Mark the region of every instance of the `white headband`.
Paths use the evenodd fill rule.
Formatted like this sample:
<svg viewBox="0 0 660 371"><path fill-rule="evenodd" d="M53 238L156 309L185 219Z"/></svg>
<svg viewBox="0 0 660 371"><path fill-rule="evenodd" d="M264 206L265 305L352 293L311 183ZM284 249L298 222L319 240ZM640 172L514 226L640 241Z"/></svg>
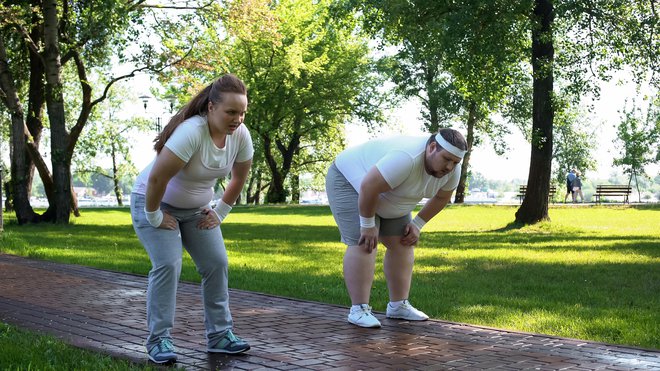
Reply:
<svg viewBox="0 0 660 371"><path fill-rule="evenodd" d="M463 159L463 158L467 151L463 150L461 150L445 140L439 133L435 135L435 140L439 143L442 148L446 150L450 153L454 155Z"/></svg>

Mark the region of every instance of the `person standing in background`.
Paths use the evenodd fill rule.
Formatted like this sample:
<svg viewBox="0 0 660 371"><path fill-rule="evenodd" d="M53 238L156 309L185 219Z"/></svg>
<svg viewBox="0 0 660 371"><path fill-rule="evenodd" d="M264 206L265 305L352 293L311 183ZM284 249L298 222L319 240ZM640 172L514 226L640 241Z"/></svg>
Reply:
<svg viewBox="0 0 660 371"><path fill-rule="evenodd" d="M564 203L566 203L568 197L570 194L573 200L575 196L572 189L573 187L572 183L576 176L576 169L571 169L569 173L567 174L566 179L566 195L565 193Z"/></svg>
<svg viewBox="0 0 660 371"><path fill-rule="evenodd" d="M576 170L575 174L575 178L573 180L571 184L572 193L572 197L573 203L577 203L577 196L579 195L581 204L584 200L584 198L581 187L582 189L581 175L580 171Z"/></svg>

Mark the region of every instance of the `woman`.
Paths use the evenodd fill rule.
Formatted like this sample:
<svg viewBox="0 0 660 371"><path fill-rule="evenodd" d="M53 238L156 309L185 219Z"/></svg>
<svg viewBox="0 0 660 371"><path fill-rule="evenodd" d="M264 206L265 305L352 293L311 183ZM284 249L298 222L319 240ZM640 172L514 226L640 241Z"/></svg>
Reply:
<svg viewBox="0 0 660 371"><path fill-rule="evenodd" d="M584 200L584 198L581 187L582 189L581 175L580 171L576 171L575 177L572 182L573 199L573 203L577 203L577 198L579 195L581 204Z"/></svg>
<svg viewBox="0 0 660 371"><path fill-rule="evenodd" d="M174 116L156 139L154 147L157 153L155 160L141 172L136 181L131 199L131 210L134 229L152 262L147 291L147 318L149 333L146 344L149 360L161 364L175 362L177 358L170 333L173 326L177 285L181 270L183 246L188 251L202 277L202 291L208 352L236 354L246 351L251 347L232 333L232 320L228 303L228 260L220 226L239 196L251 166L253 153L252 141L249 132L243 123L247 107L247 92L244 83L235 76L229 74L221 77L202 90ZM210 205L213 195L213 188L218 178L225 178L231 172L231 178L221 199L213 209Z"/></svg>

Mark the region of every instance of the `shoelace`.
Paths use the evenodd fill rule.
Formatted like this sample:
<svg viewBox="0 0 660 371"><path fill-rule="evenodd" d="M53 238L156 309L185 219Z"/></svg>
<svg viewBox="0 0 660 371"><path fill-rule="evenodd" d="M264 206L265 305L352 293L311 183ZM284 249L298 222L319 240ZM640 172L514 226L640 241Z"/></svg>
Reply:
<svg viewBox="0 0 660 371"><path fill-rule="evenodd" d="M368 305L363 305L359 307L363 313L364 314L368 315L372 315L371 310L372 312L372 307Z"/></svg>
<svg viewBox="0 0 660 371"><path fill-rule="evenodd" d="M163 339L158 345L160 353L161 352L172 352L174 351L174 347L172 343L169 339Z"/></svg>
<svg viewBox="0 0 660 371"><path fill-rule="evenodd" d="M229 341L233 343L234 342L238 342L239 340L239 338L235 336L231 330L228 330L227 334L225 336Z"/></svg>

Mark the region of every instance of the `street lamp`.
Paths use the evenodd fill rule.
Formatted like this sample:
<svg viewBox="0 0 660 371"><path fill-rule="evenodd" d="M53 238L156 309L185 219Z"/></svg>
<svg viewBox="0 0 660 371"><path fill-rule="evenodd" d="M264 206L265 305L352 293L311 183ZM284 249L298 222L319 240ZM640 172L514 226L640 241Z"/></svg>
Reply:
<svg viewBox="0 0 660 371"><path fill-rule="evenodd" d="M144 108L146 111L148 101L151 97L148 95L143 95L138 98L141 99L143 103Z"/></svg>
<svg viewBox="0 0 660 371"><path fill-rule="evenodd" d="M176 97L172 95L168 95L164 97L169 103L169 109L170 113L172 113L174 108L174 104L176 100Z"/></svg>
<svg viewBox="0 0 660 371"><path fill-rule="evenodd" d="M162 118L159 116L157 116L154 123L154 128L159 134L162 129ZM167 95L169 96L164 97L169 103L169 108L170 114L173 110L174 104L176 97L172 95ZM142 95L138 97L142 101L145 111L146 111L148 103L152 97L148 95Z"/></svg>

